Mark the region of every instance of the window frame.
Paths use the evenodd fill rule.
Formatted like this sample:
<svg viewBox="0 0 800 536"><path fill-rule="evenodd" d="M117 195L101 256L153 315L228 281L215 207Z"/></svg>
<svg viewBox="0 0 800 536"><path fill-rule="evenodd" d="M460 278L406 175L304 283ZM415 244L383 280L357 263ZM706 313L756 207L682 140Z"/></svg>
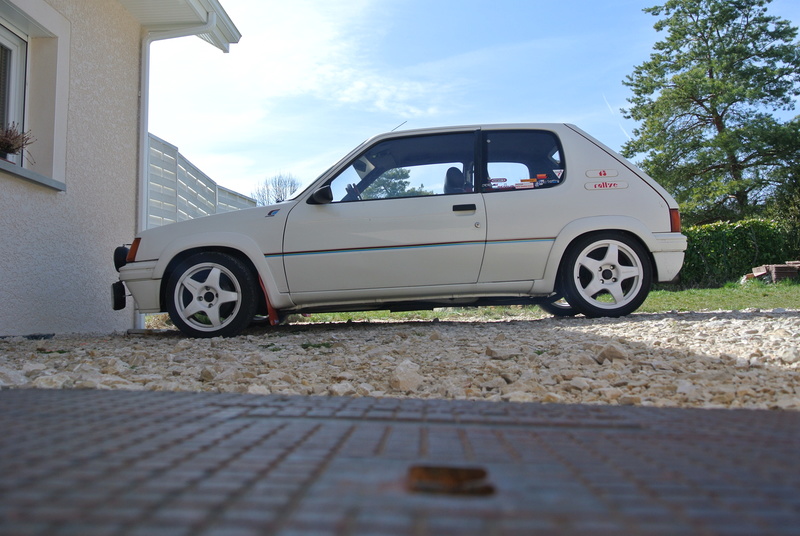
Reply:
<svg viewBox="0 0 800 536"><path fill-rule="evenodd" d="M486 130L482 132L479 160L480 164L479 169L481 176L475 181L480 183L482 193L514 192L545 189L557 187L564 183L567 178L567 172L563 144L557 133L546 129L499 129L497 130ZM549 136L554 142L553 148L556 150L540 154L551 161L554 154L559 154L561 158L560 168L552 168L553 177L531 177L522 180L529 186L524 186L520 184L496 183L490 182L489 165L493 163L498 164L519 164L527 167L524 161L512 160L493 160L489 148L489 142L492 135L500 134L502 135L515 133L545 135ZM549 175L549 170L541 175Z"/></svg>
<svg viewBox="0 0 800 536"><path fill-rule="evenodd" d="M408 135L378 141L362 151L332 178L326 181L326 185L331 187L335 193L333 203L343 203L402 199L425 198L434 196L455 195L460 194L439 192L436 188L432 194L416 194L386 197L361 198L361 193L366 192L384 173L397 169L420 168L424 166L456 166L466 171L464 175L471 179L474 175L474 169L475 159L474 148L470 143L469 152L471 157L465 161L454 161L443 159L438 159L434 162L417 162L379 169L374 166L370 160L370 153L375 152L377 148L394 143L403 143L411 140L418 141L424 139L461 136L465 138L469 136L474 136L476 132L462 131ZM333 186L335 182L345 179L343 184L349 187L349 181L353 180L353 191L348 189L345 196L337 197L341 192L341 188ZM357 164L362 165L363 171L356 171ZM472 193L472 184L469 184L470 190L461 193ZM418 187L412 183L412 188ZM444 183L444 172L442 178ZM380 173L375 172L376 168Z"/></svg>
<svg viewBox="0 0 800 536"><path fill-rule="evenodd" d="M0 0L0 21L4 27L19 36L23 36L27 44L24 63L19 64L24 73L21 114L19 123L26 132L30 131L36 139L35 148L35 160L24 157L13 163L0 159L0 180L16 178L61 192L66 192L67 131L69 96L71 32L69 21L44 0Z"/></svg>

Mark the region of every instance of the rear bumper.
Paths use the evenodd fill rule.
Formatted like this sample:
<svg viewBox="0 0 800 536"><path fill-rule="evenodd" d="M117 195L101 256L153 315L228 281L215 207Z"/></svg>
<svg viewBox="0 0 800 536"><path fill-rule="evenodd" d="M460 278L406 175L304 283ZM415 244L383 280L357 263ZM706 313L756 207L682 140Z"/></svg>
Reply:
<svg viewBox="0 0 800 536"><path fill-rule="evenodd" d="M664 233L656 236L657 246L652 252L653 257L657 274L657 280L660 282L668 282L674 280L677 276L682 266L687 245L687 240L685 236L679 233Z"/></svg>

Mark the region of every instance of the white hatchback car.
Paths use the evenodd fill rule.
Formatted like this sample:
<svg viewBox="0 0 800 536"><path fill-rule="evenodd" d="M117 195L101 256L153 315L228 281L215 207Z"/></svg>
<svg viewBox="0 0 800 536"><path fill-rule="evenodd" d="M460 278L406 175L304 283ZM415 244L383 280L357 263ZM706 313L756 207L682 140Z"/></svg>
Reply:
<svg viewBox="0 0 800 536"><path fill-rule="evenodd" d="M129 247L118 247L114 257L120 280L113 285L114 309L125 308L127 286L141 313L168 312L175 325L188 335L199 337L235 336L259 316L278 324L287 314L380 309L413 310L439 307L508 304L537 304L556 315L623 316L637 309L647 296L652 281L671 281L679 272L686 247L676 201L653 179L577 127L563 123L451 127L387 133L364 142L293 198L280 204L219 214L142 231Z"/></svg>

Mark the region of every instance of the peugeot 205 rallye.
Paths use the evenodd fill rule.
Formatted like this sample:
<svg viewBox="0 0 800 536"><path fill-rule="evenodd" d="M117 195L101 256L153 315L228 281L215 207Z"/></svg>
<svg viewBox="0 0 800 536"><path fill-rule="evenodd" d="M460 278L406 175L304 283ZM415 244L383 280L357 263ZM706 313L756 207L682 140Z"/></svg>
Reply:
<svg viewBox="0 0 800 536"><path fill-rule="evenodd" d="M114 309L124 309L129 291L141 313L167 312L178 329L194 337L235 336L257 318L277 324L289 314L380 309L411 310L440 307L509 304L536 304L556 315L619 316L631 313L643 303L653 281L672 281L681 269L687 241L680 231L679 205L654 179L583 131L568 123L450 127L386 133L364 142L293 198L278 204L213 215L142 231L129 247L119 246L114 255L120 281L113 283Z"/></svg>

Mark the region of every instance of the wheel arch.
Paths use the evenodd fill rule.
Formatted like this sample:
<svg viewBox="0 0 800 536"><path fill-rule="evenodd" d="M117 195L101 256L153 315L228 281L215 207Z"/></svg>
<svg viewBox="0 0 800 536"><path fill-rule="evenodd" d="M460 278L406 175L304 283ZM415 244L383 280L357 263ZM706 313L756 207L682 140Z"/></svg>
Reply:
<svg viewBox="0 0 800 536"><path fill-rule="evenodd" d="M154 276L161 279L159 294L160 305L163 311L166 304L166 291L169 279L175 269L181 262L195 254L202 252L214 252L225 253L242 261L262 283L254 291L258 293L259 309L262 304L266 305L264 289L268 292L270 302L278 307L283 307L278 294L275 277L260 249L255 242L244 236L232 233L224 233L225 236L210 236L206 234L199 236L185 237L179 243L175 243L164 249L154 270Z"/></svg>
<svg viewBox="0 0 800 536"><path fill-rule="evenodd" d="M561 271L561 266L568 250L575 242L587 236L608 232L618 232L630 237L638 242L646 250L655 281L658 276L657 272L658 268L653 255L653 250L656 245L655 238L650 230L640 221L634 218L622 217L593 217L576 220L564 227L557 237L551 250L545 270L545 280L554 282L554 290L558 290L559 286L558 278Z"/></svg>

